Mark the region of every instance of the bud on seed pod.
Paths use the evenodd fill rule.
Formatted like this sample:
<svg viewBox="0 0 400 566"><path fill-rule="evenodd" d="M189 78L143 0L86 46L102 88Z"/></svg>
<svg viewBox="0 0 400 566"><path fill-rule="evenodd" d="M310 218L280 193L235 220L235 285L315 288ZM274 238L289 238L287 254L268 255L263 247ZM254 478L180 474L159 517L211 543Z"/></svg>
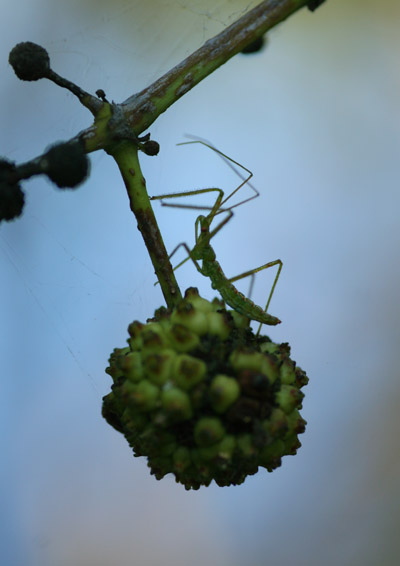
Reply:
<svg viewBox="0 0 400 566"><path fill-rule="evenodd" d="M199 336L197 335L184 325L180 324L173 324L170 330L169 338L171 343L177 352L187 352L193 350L199 343Z"/></svg>
<svg viewBox="0 0 400 566"><path fill-rule="evenodd" d="M203 380L207 370L206 364L203 361L188 355L182 354L176 357L174 367L174 374L173 379L182 389L186 390L190 389L195 385Z"/></svg>
<svg viewBox="0 0 400 566"><path fill-rule="evenodd" d="M164 385L168 380L173 372L175 361L177 356L175 352L171 349L164 348L162 351L149 353L144 357L143 364L143 369L144 373L152 383L154 383L159 386Z"/></svg>
<svg viewBox="0 0 400 566"><path fill-rule="evenodd" d="M123 372L127 379L133 382L141 381L144 376L144 371L143 366L142 359L141 355L137 352L129 352L129 349L127 349L126 355L118 357L119 369Z"/></svg>
<svg viewBox="0 0 400 566"><path fill-rule="evenodd" d="M190 450L183 446L179 446L173 455L173 466L174 470L180 475L188 468L191 466L191 461Z"/></svg>
<svg viewBox="0 0 400 566"><path fill-rule="evenodd" d="M175 422L190 419L192 415L192 410L191 401L189 395L177 387L172 387L161 392L161 399L162 405L169 420Z"/></svg>
<svg viewBox="0 0 400 566"><path fill-rule="evenodd" d="M240 394L240 387L237 379L219 374L212 380L209 391L210 401L214 409L218 413L223 413L236 401Z"/></svg>
<svg viewBox="0 0 400 566"><path fill-rule="evenodd" d="M194 429L194 439L196 443L200 446L209 446L215 444L223 438L225 431L220 419L213 417L204 417L199 420L196 425Z"/></svg>
<svg viewBox="0 0 400 566"><path fill-rule="evenodd" d="M15 164L4 159L0 159L0 223L2 220L9 221L21 215L24 204L24 194L19 184L8 180L9 175L16 170Z"/></svg>
<svg viewBox="0 0 400 566"><path fill-rule="evenodd" d="M141 333L141 337L143 344L143 350L156 351L160 350L162 348L168 347L169 342L167 340L163 331L161 324L157 323L153 323L147 325L145 329L143 329Z"/></svg>
<svg viewBox="0 0 400 566"><path fill-rule="evenodd" d="M125 397L128 404L133 406L139 410L148 411L156 407L160 392L157 386L144 379L137 383L125 382L123 386L122 393Z"/></svg>
<svg viewBox="0 0 400 566"><path fill-rule="evenodd" d="M48 53L43 47L31 42L21 42L12 49L9 55L9 62L18 78L22 80L33 81L46 77L50 69L50 61Z"/></svg>
<svg viewBox="0 0 400 566"><path fill-rule="evenodd" d="M86 178L89 172L90 165L82 143L78 141L54 144L42 157L40 164L44 173L60 188L74 188L83 182Z"/></svg>
<svg viewBox="0 0 400 566"><path fill-rule="evenodd" d="M280 391L276 393L276 398L279 405L286 414L290 414L296 407L301 407L301 403L304 396L302 392L295 387L286 385L282 385Z"/></svg>
<svg viewBox="0 0 400 566"><path fill-rule="evenodd" d="M298 437L305 429L305 422L299 413L303 396L300 390L307 382L307 376L289 357L291 348L286 344L275 344L266 337L254 336L246 318L233 311L227 311L221 301L209 302L199 296L197 290L192 288L187 291L183 300L173 310L159 309L148 324L133 322L129 327L128 347L113 350L107 372L113 379L112 392L103 399L103 415L114 428L125 435L136 456L146 456L151 473L159 480L170 472L187 489L197 489L214 481L220 486L236 485L242 483L248 475L255 474L260 466L270 471L280 466L283 456L295 454L300 445Z"/></svg>

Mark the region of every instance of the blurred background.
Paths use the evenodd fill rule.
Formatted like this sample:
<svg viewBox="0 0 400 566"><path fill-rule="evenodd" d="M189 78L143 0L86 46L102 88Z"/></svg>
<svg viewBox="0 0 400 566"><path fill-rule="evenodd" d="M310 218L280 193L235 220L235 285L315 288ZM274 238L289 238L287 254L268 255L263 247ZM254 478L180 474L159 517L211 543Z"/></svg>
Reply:
<svg viewBox="0 0 400 566"><path fill-rule="evenodd" d="M393 566L399 564L400 478L399 284L400 6L396 0L329 0L313 14L304 9L270 33L264 52L246 57L240 54L169 109L151 128L152 137L162 144L158 158L141 158L150 195L215 186L230 191L239 180L213 152L197 145L175 147L189 134L203 137L251 170L261 197L237 209L234 218L212 241L226 273L232 276L279 257L285 264L269 310L283 321L279 328L265 329L274 341L289 341L293 358L310 375L302 414L309 423L297 456L284 458L282 467L269 475L264 469L237 488L211 487L188 493L170 477L158 482L148 472L144 458L133 458L127 442L101 418L101 397L109 392L111 380L104 372L111 350L125 345L128 324L134 319L145 321L163 301L114 162L103 151L91 155L92 176L79 190L58 192L44 177L24 183L27 196L23 218L0 227L1 352L0 415L2 463L0 473L0 562L9 566L123 566L127 565L304 566ZM120 102L152 82L258 2L218 0L112 0L21 0L3 6L0 46L0 154L18 162L33 158L55 141L66 140L91 124L91 116L70 94L45 81L21 83L7 63L9 51L17 42L31 40L49 49L53 69L92 92L102 87L110 99ZM154 205L168 249L183 241L193 245L196 211L164 208ZM208 299L215 295L208 282L189 263L177 273L182 290L195 284ZM252 300L264 305L275 273L262 272L256 279Z"/></svg>

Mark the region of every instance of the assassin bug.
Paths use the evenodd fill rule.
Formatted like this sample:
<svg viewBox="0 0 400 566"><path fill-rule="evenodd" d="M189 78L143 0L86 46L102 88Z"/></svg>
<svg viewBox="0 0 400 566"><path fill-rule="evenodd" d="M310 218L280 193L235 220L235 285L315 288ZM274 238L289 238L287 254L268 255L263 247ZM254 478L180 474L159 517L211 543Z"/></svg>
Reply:
<svg viewBox="0 0 400 566"><path fill-rule="evenodd" d="M209 188L179 193L165 194L150 198L153 200L196 195L209 192L217 192L218 195L214 204L207 216L203 215L198 216L195 222L195 245L191 250L186 243L180 243L170 255L171 258L181 246L187 251L188 257L178 264L174 269L178 268L190 258L199 272L211 280L212 287L218 291L226 303L236 311L252 320L260 322L259 333L262 324L275 325L281 322L278 318L267 313L269 304L282 268L282 263L280 259L270 262L232 278L227 278L223 272L212 247L210 241L233 216L232 209L259 196L258 192L249 182L253 174L248 169L224 154L210 144L202 140L197 140L180 144L200 143L211 149L221 156L242 179L242 183L224 199L224 192L219 188ZM236 289L233 282L261 271L278 264L277 273L270 292L266 307L263 309L255 304ZM248 184L256 194L230 207L224 208L225 203L246 184ZM227 213L226 217L212 230L211 227L214 217L221 213ZM207 208L196 206L162 203L163 206L186 208ZM238 172L234 165L239 166L248 173L247 177ZM202 266L197 262L202 261Z"/></svg>

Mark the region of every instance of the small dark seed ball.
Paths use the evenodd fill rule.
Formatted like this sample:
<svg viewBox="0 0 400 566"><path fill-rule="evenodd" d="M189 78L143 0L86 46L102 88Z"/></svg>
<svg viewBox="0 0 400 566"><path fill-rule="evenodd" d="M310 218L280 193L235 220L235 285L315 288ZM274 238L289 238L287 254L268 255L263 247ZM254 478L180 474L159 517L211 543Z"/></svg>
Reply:
<svg viewBox="0 0 400 566"><path fill-rule="evenodd" d="M73 188L77 186L85 180L89 172L89 168L90 164L85 152L83 144L79 142L72 142L60 143L52 146L42 157L41 164L44 173L60 188Z"/></svg>
<svg viewBox="0 0 400 566"><path fill-rule="evenodd" d="M10 182L6 179L9 173L15 171L15 164L6 160L0 159L0 221L4 220L9 221L21 215L24 204L24 195L19 184Z"/></svg>
<svg viewBox="0 0 400 566"><path fill-rule="evenodd" d="M153 140L150 140L144 143L144 147L143 149L146 154L150 156L153 156L158 154L160 148L159 143Z"/></svg>
<svg viewBox="0 0 400 566"><path fill-rule="evenodd" d="M9 62L18 78L22 80L31 81L37 80L46 77L50 69L50 61L48 53L43 47L31 42L21 42L12 49L9 55Z"/></svg>
<svg viewBox="0 0 400 566"><path fill-rule="evenodd" d="M97 97L104 101L106 101L106 94L104 90L102 89L97 89L95 93Z"/></svg>
<svg viewBox="0 0 400 566"><path fill-rule="evenodd" d="M24 204L24 194L19 184L14 184L0 183L0 222L3 220L9 221L21 215Z"/></svg>
<svg viewBox="0 0 400 566"><path fill-rule="evenodd" d="M0 158L0 182L4 182L4 181L8 180L9 176L10 173L15 171L16 170L15 163L10 161L6 159Z"/></svg>
<svg viewBox="0 0 400 566"><path fill-rule="evenodd" d="M243 54L251 54L259 52L263 49L266 43L266 40L265 36L261 36L261 37L252 42L245 47L241 52Z"/></svg>
<svg viewBox="0 0 400 566"><path fill-rule="evenodd" d="M309 2L307 4L308 9L311 11L315 11L325 0L309 0Z"/></svg>

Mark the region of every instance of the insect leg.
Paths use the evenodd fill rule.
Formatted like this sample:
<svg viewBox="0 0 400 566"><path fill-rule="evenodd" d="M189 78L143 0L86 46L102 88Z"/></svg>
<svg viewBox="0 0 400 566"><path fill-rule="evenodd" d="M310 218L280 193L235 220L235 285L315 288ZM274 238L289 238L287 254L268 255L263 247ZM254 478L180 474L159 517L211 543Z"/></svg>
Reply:
<svg viewBox="0 0 400 566"><path fill-rule="evenodd" d="M188 145L198 143L212 150L219 155L224 162L243 180L227 197L220 202L220 208L239 191L244 185L248 185L254 193L253 195L229 207L231 209L250 201L259 196L259 191L250 183L253 173L246 167L225 154L214 146L207 140L193 136L189 136L194 141L182 142L176 145ZM246 173L245 175L238 169L234 166L237 166Z"/></svg>
<svg viewBox="0 0 400 566"><path fill-rule="evenodd" d="M161 200L162 206L177 208L193 209L202 210L210 210L210 216L213 218L221 206L221 202L223 201L224 193L221 188L211 187L213 188L196 189L196 190L180 192L176 193L171 193L160 195L150 197L150 200ZM165 199L185 197L207 193L210 192L218 192L218 195L213 206L188 205L184 204L170 203L163 202Z"/></svg>
<svg viewBox="0 0 400 566"><path fill-rule="evenodd" d="M278 280L283 266L282 261L278 259L267 263L257 268L248 271L229 279L229 282L233 283L234 282L249 276L253 276L257 273L265 269L267 269L276 265L278 266L277 272L270 292L268 298L266 306L264 310L267 312ZM257 332L257 336L259 335L261 328L262 324L261 322Z"/></svg>
<svg viewBox="0 0 400 566"><path fill-rule="evenodd" d="M173 258L172 257L177 251L180 247L183 247L186 251L188 255L188 256L173 268L174 271L189 260L190 259L191 259L199 272L201 273L201 268L197 261L192 257L190 248L189 247L186 243L182 242L176 246L169 256L169 259Z"/></svg>

